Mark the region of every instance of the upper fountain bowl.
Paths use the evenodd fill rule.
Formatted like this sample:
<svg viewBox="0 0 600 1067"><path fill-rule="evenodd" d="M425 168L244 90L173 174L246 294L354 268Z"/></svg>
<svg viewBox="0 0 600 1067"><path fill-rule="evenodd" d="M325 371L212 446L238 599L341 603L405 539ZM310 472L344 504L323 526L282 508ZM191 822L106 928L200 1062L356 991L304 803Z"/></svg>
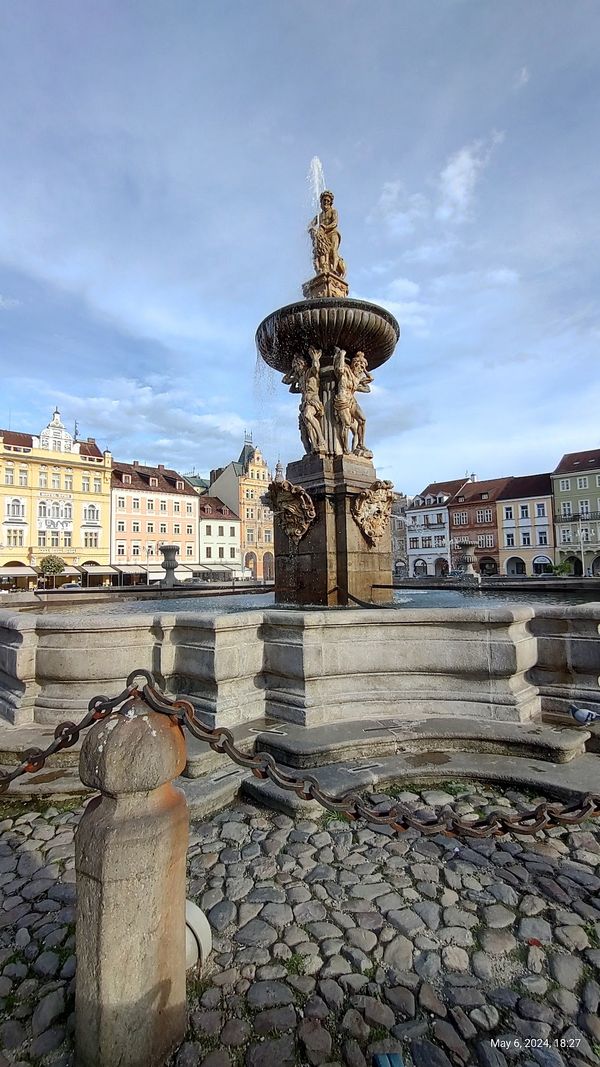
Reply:
<svg viewBox="0 0 600 1067"><path fill-rule="evenodd" d="M352 356L358 351L364 352L370 370L379 367L391 357L399 338L400 328L395 318L386 310L369 302L347 298L322 297L302 301L285 306L266 317L258 328L256 335L257 349L267 364L276 370L286 374L289 370L293 356L299 352L305 352L310 345L322 350L324 366L330 362L333 347L339 347Z"/></svg>

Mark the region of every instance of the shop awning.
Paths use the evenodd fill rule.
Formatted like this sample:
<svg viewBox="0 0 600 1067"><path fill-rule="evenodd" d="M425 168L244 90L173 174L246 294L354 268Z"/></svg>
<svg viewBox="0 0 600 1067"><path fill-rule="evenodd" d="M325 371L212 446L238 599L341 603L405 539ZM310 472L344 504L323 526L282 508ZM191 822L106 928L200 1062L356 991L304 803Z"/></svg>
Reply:
<svg viewBox="0 0 600 1067"><path fill-rule="evenodd" d="M34 568L25 565L23 566L16 566L12 567L8 566L0 567L0 578L5 577L37 577L38 573Z"/></svg>
<svg viewBox="0 0 600 1067"><path fill-rule="evenodd" d="M144 575L148 572L146 568L137 564L122 564L116 566L116 571L126 575Z"/></svg>
<svg viewBox="0 0 600 1067"><path fill-rule="evenodd" d="M81 575L81 569L67 564L59 574L53 577L74 576L80 579Z"/></svg>
<svg viewBox="0 0 600 1067"><path fill-rule="evenodd" d="M86 565L82 565L79 569L80 572L84 572L90 575L96 574L101 576L106 575L117 574L118 572L116 568L108 565L92 565L88 564Z"/></svg>

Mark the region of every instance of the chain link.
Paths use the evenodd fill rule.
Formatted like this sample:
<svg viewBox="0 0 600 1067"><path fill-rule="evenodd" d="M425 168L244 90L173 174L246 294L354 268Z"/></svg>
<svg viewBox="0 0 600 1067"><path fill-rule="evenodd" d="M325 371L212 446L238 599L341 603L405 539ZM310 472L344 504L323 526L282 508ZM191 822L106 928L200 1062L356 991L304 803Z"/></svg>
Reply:
<svg viewBox="0 0 600 1067"><path fill-rule="evenodd" d="M45 750L30 748L23 755L20 764L10 773L0 772L0 794L6 791L11 782L26 773L40 771L49 756L76 743L82 731L94 723L116 712L127 715L137 699L141 700L150 710L173 717L195 737L216 752L225 755L239 766L250 771L258 779L267 780L307 801L313 800L332 813L347 817L354 821L362 819L372 824L386 825L397 831L414 829L425 835L443 834L448 836L477 839L493 838L513 834L529 837L542 830L578 824L586 820L600 817L600 794L586 793L569 803L544 801L530 811L510 814L496 811L472 821L461 819L449 810L427 819L418 818L408 806L391 799L384 803L368 800L354 789L337 798L324 791L313 774L304 774L298 777L281 768L270 753L246 754L236 747L232 732L224 727L210 728L197 718L193 705L189 700L171 698L159 689L151 672L137 669L128 677L125 690L113 699L101 696L93 698L83 719L77 724L65 722L56 727L54 742ZM144 677L145 683L141 689L133 681Z"/></svg>

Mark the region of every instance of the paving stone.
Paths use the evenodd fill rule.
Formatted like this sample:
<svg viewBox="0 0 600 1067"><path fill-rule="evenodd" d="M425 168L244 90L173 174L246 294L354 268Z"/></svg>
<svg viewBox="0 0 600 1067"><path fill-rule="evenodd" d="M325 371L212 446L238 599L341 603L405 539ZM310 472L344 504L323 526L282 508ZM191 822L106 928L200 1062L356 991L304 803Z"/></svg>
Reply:
<svg viewBox="0 0 600 1067"><path fill-rule="evenodd" d="M211 1037L215 1037L220 1033L223 1022L223 1017L221 1011L205 1011L192 1013L191 1020L192 1027L195 1033Z"/></svg>
<svg viewBox="0 0 600 1067"><path fill-rule="evenodd" d="M428 982L423 982L419 992L418 1000L420 1006L424 1011L429 1012L441 1018L447 1017L447 1008L440 999L433 987Z"/></svg>
<svg viewBox="0 0 600 1067"><path fill-rule="evenodd" d="M370 1028L363 1018L359 1011L354 1008L349 1008L344 1015L341 1022L341 1029L350 1033L355 1040L362 1045L366 1043L370 1032Z"/></svg>
<svg viewBox="0 0 600 1067"><path fill-rule="evenodd" d="M285 1035L279 1038L266 1040L262 1043L251 1045L246 1053L245 1062L245 1067L294 1067L297 1063L294 1038L290 1035Z"/></svg>
<svg viewBox="0 0 600 1067"><path fill-rule="evenodd" d="M492 1005L485 1005L470 1012L470 1020L481 1030L490 1031L496 1028L500 1020L500 1016L498 1010Z"/></svg>
<svg viewBox="0 0 600 1067"><path fill-rule="evenodd" d="M360 950L365 953L371 952L377 944L377 937L372 931L359 928L353 928L345 932L346 939L349 945Z"/></svg>
<svg viewBox="0 0 600 1067"><path fill-rule="evenodd" d="M483 951L490 956L494 957L505 955L512 952L516 949L517 945L515 937L507 930L495 930L487 929L482 932L481 937L481 943Z"/></svg>
<svg viewBox="0 0 600 1067"><path fill-rule="evenodd" d="M519 939L527 941L534 940L549 944L552 940L552 929L548 921L534 917L520 920L517 932Z"/></svg>
<svg viewBox="0 0 600 1067"><path fill-rule="evenodd" d="M491 1046L491 1040L478 1042L476 1046L477 1063L482 1067L507 1067L507 1060L499 1048Z"/></svg>
<svg viewBox="0 0 600 1067"><path fill-rule="evenodd" d="M45 951L39 955L33 964L33 969L35 973L43 977L50 977L56 974L60 965L60 960L58 955L51 951Z"/></svg>
<svg viewBox="0 0 600 1067"><path fill-rule="evenodd" d="M445 968L450 971L468 971L470 964L468 953L462 948L454 946L447 946L442 949L442 962Z"/></svg>
<svg viewBox="0 0 600 1067"><path fill-rule="evenodd" d="M260 981L254 983L250 988L247 995L247 1002L250 1008L257 1010L291 1004L293 1001L293 996L288 986L282 982L278 981Z"/></svg>
<svg viewBox="0 0 600 1067"><path fill-rule="evenodd" d="M29 1046L28 1051L29 1055L35 1059L43 1057L56 1049L63 1043L65 1036L65 1029L62 1027L53 1027L36 1037Z"/></svg>
<svg viewBox="0 0 600 1067"><path fill-rule="evenodd" d="M234 940L245 945L254 946L267 947L275 943L278 939L277 933L271 926L259 919L253 919L234 934Z"/></svg>
<svg viewBox="0 0 600 1067"><path fill-rule="evenodd" d="M35 1037L41 1034L49 1028L63 1013L65 1009L65 997L64 988L61 987L49 993L39 1001L34 1011L31 1024L33 1036Z"/></svg>
<svg viewBox="0 0 600 1067"><path fill-rule="evenodd" d="M410 1041L410 1051L414 1067L451 1067L451 1062L443 1051L438 1047L428 1040L423 1039Z"/></svg>
<svg viewBox="0 0 600 1067"><path fill-rule="evenodd" d="M366 1022L369 1026L378 1027L382 1026L389 1029L394 1025L395 1019L393 1011L379 1000L374 997L358 995L352 998L352 1005L363 1013Z"/></svg>
<svg viewBox="0 0 600 1067"><path fill-rule="evenodd" d="M415 998L413 993L408 989L401 985L388 988L384 988L383 993L396 1012L408 1018L413 1018L415 1015Z"/></svg>
<svg viewBox="0 0 600 1067"><path fill-rule="evenodd" d="M367 1067L367 1062L363 1054L357 1041L351 1038L343 1042L342 1051L343 1057L346 1067Z"/></svg>
<svg viewBox="0 0 600 1067"><path fill-rule="evenodd" d="M289 1005L282 1007L270 1009L261 1012L254 1017L253 1023L256 1034L260 1036L265 1035L271 1032L284 1032L290 1030L296 1026L297 1018L295 1007Z"/></svg>
<svg viewBox="0 0 600 1067"><path fill-rule="evenodd" d="M186 1042L180 1047L175 1060L175 1067L197 1067L201 1063L202 1055L202 1046L196 1042Z"/></svg>
<svg viewBox="0 0 600 1067"><path fill-rule="evenodd" d="M26 1032L21 1023L15 1020L8 1020L0 1025L0 1047L9 1050L16 1048L23 1044L26 1039Z"/></svg>
<svg viewBox="0 0 600 1067"><path fill-rule="evenodd" d="M332 1039L330 1033L317 1019L304 1018L298 1028L297 1035L301 1045L310 1063L316 1065L325 1063L329 1058L332 1047Z"/></svg>
<svg viewBox="0 0 600 1067"><path fill-rule="evenodd" d="M487 926L493 929L500 929L511 926L515 920L514 912L510 911L504 904L497 904L483 908L483 914L484 920Z"/></svg>
<svg viewBox="0 0 600 1067"><path fill-rule="evenodd" d="M432 1026L432 1033L436 1041L447 1049L450 1054L463 1064L467 1064L469 1060L470 1056L469 1048L462 1039L451 1024L444 1020L436 1019Z"/></svg>
<svg viewBox="0 0 600 1067"><path fill-rule="evenodd" d="M408 970L412 967L413 951L413 947L410 941L404 936L400 934L390 941L386 947L384 954L384 963L398 970Z"/></svg>

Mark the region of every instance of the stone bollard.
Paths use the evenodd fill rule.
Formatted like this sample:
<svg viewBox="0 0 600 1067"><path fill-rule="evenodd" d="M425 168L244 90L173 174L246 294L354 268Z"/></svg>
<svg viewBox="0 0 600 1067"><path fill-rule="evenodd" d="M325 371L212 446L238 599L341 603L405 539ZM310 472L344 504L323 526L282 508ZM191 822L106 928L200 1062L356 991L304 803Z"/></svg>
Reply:
<svg viewBox="0 0 600 1067"><path fill-rule="evenodd" d="M184 735L178 724L166 715L151 712L136 702L139 713L130 719L117 715L95 725L87 735L80 756L81 781L102 794L89 802L76 833L77 917L76 930L77 973L76 982L76 1064L80 1067L159 1067L184 1039L186 1030L186 948L185 901L188 816L185 797L171 782L184 770L186 759Z"/></svg>

